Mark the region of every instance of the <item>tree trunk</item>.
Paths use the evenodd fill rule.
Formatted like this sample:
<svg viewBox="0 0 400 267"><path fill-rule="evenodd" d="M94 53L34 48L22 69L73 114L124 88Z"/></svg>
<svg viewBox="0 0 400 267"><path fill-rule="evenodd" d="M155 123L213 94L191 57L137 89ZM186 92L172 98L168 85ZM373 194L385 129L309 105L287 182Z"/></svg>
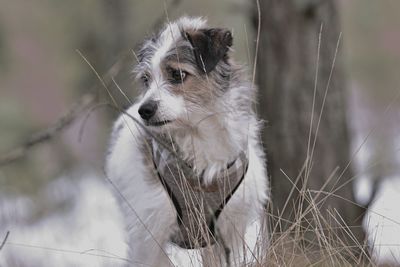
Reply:
<svg viewBox="0 0 400 267"><path fill-rule="evenodd" d="M261 5L261 32L257 68L257 81L260 89L259 112L267 124L263 137L267 152L269 174L271 178L272 206L271 211L277 217L271 216L273 232L293 230L304 243L318 249L342 249L346 259L356 260L352 255L359 256L364 243L365 235L361 225L365 210L354 204L353 185L352 179L353 175L351 168L347 168L350 158L349 134L346 123L346 94L340 58L340 48L333 71L324 106L323 101L333 63L340 34L339 19L335 1L331 0L302 1L290 0L262 0ZM319 66L313 115L313 100L317 65ZM319 40L321 25L322 25L319 59L317 64ZM320 240L322 231L327 240ZM312 124L310 143L309 136L311 120ZM292 187L298 177L297 188ZM294 222L300 222L297 227L292 226ZM316 138L314 150L312 149L314 138ZM321 120L318 128L318 119L321 114ZM319 209L311 208L315 203ZM258 14L256 9L255 14L256 22ZM311 198L314 204L309 206ZM353 246L344 250L344 246ZM329 196L327 192L335 192Z"/></svg>

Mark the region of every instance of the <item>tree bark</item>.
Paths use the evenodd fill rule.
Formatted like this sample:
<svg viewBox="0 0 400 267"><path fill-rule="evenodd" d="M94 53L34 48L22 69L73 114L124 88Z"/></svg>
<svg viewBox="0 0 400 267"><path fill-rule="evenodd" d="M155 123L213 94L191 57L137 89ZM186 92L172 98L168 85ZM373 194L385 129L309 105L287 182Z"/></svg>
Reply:
<svg viewBox="0 0 400 267"><path fill-rule="evenodd" d="M257 68L257 80L259 87L259 112L267 124L263 137L267 152L269 174L271 178L272 206L272 232L278 232L292 230L297 234L301 233L302 241L318 249L325 249L328 245L337 248L350 245L352 249L345 249L346 258L354 259L362 253L361 249L364 243L365 235L361 225L365 210L354 204L352 173L351 167L347 168L350 158L350 148L346 117L346 91L340 57L340 48L332 74L324 106L322 111L323 101L334 59L340 33L340 28L337 8L334 0L305 1L287 0L264 0L260 2L261 18L261 32ZM317 65L319 67L313 114L314 85ZM317 228L322 229L330 244L321 241ZM308 199L313 199L313 204L317 204L318 210L312 208ZM298 176L299 178L294 191L293 184ZM310 143L309 136L311 120L312 124ZM256 22L258 17L256 8L254 15ZM296 228L292 225L296 222L300 222ZM321 114L321 120L318 128L318 119ZM314 138L316 147L312 150ZM320 54L318 51L320 35ZM308 158L308 165L304 164Z"/></svg>

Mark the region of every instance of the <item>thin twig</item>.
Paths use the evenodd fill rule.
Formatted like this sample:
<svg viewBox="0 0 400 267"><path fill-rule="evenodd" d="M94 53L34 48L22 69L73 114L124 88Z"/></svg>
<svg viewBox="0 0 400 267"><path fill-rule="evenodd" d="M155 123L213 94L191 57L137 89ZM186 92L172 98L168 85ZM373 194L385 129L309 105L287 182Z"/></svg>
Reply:
<svg viewBox="0 0 400 267"><path fill-rule="evenodd" d="M84 94L70 109L70 110L52 125L46 129L45 129L34 134L19 146L6 153L0 157L0 167L11 163L17 160L23 158L27 154L28 150L37 145L48 141L53 138L73 123L78 116L85 110L94 103L96 98L94 94Z"/></svg>
<svg viewBox="0 0 400 267"><path fill-rule="evenodd" d="M168 16L166 13L168 12L163 12L163 14L159 16L155 22L154 22L152 27L153 29L157 29L161 27L166 19L168 22ZM174 10L181 4L182 0L173 0L169 3L168 7L164 1L164 9L167 10Z"/></svg>
<svg viewBox="0 0 400 267"><path fill-rule="evenodd" d="M24 157L32 147L33 147L51 140L71 125L82 112L93 106L97 99L98 84L89 89L89 93L85 94L76 102L70 108L64 115L49 127L32 135L25 142L0 156L0 167L7 165ZM124 63L130 52L130 51L121 54L120 58L108 71L104 76L103 81L108 84L112 82L112 77L115 77L121 70L124 65Z"/></svg>
<svg viewBox="0 0 400 267"><path fill-rule="evenodd" d="M0 252L4 246L5 245L10 233L10 231L7 231L5 236L0 246Z"/></svg>
<svg viewBox="0 0 400 267"><path fill-rule="evenodd" d="M46 251L62 253L69 254L77 254L90 256L109 259L116 260L124 261L130 263L136 263L140 265L141 266L151 266L144 263L129 259L120 257L109 253L110 252L102 251L104 252L111 255L105 255L91 252L87 250L86 251L82 251L69 249L56 248L52 247L47 247L29 244L18 243L8 242L9 247L10 246L26 248L43 250Z"/></svg>
<svg viewBox="0 0 400 267"><path fill-rule="evenodd" d="M253 66L252 83L253 87L255 85L256 71L257 67L257 63L259 47L261 32L261 11L260 4L259 0L256 0L257 14L257 29L256 42L254 58Z"/></svg>

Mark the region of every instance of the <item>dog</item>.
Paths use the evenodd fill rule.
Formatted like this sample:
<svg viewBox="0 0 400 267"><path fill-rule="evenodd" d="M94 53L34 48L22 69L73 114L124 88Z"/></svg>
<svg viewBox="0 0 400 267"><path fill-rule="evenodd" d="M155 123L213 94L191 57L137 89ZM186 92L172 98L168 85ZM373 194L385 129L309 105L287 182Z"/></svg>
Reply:
<svg viewBox="0 0 400 267"><path fill-rule="evenodd" d="M261 125L253 109L257 89L246 76L244 68L236 64L231 58L233 38L228 29L208 27L205 19L197 17L182 17L176 21L167 23L159 33L145 41L137 55L138 63L134 70L142 91L136 103L123 112L114 124L105 167L107 177L117 189L120 206L125 218L129 260L133 266L174 266L171 253L174 248L189 253L196 251L198 256L181 266L191 266L196 260L204 266L243 266L248 256L245 233L249 224L263 216L264 207L268 199L268 186L265 157L259 137Z"/></svg>

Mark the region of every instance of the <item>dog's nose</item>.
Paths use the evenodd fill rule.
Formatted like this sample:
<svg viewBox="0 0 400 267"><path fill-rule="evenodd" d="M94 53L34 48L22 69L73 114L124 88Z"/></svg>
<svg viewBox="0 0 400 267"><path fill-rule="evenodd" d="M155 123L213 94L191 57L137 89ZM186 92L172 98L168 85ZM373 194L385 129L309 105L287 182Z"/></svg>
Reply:
<svg viewBox="0 0 400 267"><path fill-rule="evenodd" d="M141 105L138 111L142 119L147 120L148 120L156 113L158 106L156 101L151 100Z"/></svg>

